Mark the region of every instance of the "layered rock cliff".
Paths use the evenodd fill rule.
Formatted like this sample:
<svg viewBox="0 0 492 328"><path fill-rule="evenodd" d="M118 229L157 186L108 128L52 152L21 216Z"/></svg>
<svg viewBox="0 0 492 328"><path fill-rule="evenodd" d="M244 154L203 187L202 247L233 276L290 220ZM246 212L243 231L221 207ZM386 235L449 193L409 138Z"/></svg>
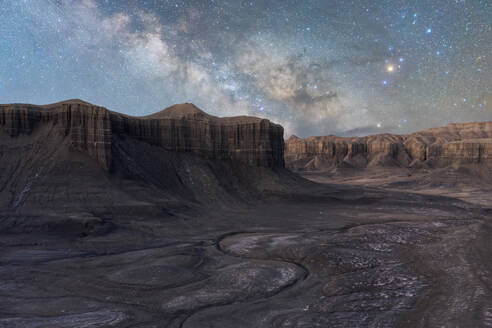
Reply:
<svg viewBox="0 0 492 328"><path fill-rule="evenodd" d="M0 196L0 212L20 213L36 215L50 211L65 213L159 213L165 209L176 206L226 204L256 199L263 191L284 188L284 176L296 177L284 169L284 149L283 128L265 119L250 117L221 118L208 115L191 104L176 105L153 115L142 117L133 117L114 112L79 100L72 100L44 106L18 104L0 105Z"/></svg>
<svg viewBox="0 0 492 328"><path fill-rule="evenodd" d="M303 139L293 136L286 141L285 155L287 166L294 170L303 170L326 171L341 167L365 168L370 167L444 167L452 165L473 164L481 164L492 165L492 122L452 124L447 126L428 130L407 135L399 135L383 134L357 138L343 138L334 136L312 137Z"/></svg>
<svg viewBox="0 0 492 328"><path fill-rule="evenodd" d="M221 118L209 115L191 104L176 105L150 116L142 117L133 117L114 112L79 100L72 100L44 106L18 104L0 105L0 129L11 137L20 137L32 134L39 130L50 128L51 133L68 140L73 151L85 152L107 170L111 168L115 149L112 145L115 139L133 138L164 149L171 152L193 153L208 159L231 160L254 166L276 168L284 166L284 151L283 128L265 119L243 116L239 117Z"/></svg>

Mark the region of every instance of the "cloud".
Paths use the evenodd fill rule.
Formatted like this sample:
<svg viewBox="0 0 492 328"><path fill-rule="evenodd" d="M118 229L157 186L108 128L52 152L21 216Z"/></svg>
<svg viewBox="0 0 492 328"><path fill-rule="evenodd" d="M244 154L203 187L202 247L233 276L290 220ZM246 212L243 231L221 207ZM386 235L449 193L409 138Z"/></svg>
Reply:
<svg viewBox="0 0 492 328"><path fill-rule="evenodd" d="M364 126L360 127L350 130L344 131L338 134L339 136L344 137L358 137L371 135L383 133L383 131L379 127L371 125L372 126ZM397 127L393 126L385 126L384 129L384 133L392 133L398 131Z"/></svg>

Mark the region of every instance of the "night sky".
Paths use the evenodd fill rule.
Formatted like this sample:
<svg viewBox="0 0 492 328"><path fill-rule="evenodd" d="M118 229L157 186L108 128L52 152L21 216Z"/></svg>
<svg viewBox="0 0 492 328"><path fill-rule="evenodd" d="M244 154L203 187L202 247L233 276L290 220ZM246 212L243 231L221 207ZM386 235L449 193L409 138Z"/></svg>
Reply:
<svg viewBox="0 0 492 328"><path fill-rule="evenodd" d="M45 104L76 97L130 115L147 115L176 103L192 102L209 113L222 116L251 115L266 117L286 127L286 135L360 135L383 132L404 133L455 122L492 120L492 0L418 0L410 1L388 0L278 0L252 1L230 0L146 1L118 0L0 0L0 103L15 102Z"/></svg>

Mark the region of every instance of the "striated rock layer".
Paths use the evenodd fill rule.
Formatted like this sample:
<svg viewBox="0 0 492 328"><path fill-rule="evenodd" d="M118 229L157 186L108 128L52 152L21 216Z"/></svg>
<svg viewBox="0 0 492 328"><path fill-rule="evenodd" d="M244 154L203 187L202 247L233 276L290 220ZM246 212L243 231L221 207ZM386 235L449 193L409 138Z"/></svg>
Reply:
<svg viewBox="0 0 492 328"><path fill-rule="evenodd" d="M284 167L284 151L283 128L265 119L243 116L239 117L221 118L208 115L192 104L175 105L160 112L146 117L133 117L114 112L79 100L72 100L44 106L20 104L0 105L0 131L4 131L11 137L20 137L34 134L49 127L50 133L69 141L70 150L84 152L94 159L106 170L111 170L115 148L112 143L116 139L132 138L159 147L171 152L194 153L208 159L229 160L237 161L251 166L277 168Z"/></svg>
<svg viewBox="0 0 492 328"><path fill-rule="evenodd" d="M492 122L484 122L480 123L473 123L451 124L444 127L431 129L407 135L380 134L363 137L343 138L334 136L312 137L303 139L293 136L286 141L285 156L287 167L295 170L314 171L325 171L342 167L351 168L386 167L443 167L454 165L476 164L481 165L492 165Z"/></svg>

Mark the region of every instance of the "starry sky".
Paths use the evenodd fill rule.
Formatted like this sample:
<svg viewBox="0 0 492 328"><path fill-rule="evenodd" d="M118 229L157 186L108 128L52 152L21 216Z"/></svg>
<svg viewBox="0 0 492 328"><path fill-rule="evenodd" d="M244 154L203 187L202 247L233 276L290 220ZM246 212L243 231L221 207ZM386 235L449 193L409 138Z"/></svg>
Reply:
<svg viewBox="0 0 492 328"><path fill-rule="evenodd" d="M302 137L333 134L345 136L388 132L406 133L452 122L492 121L492 0L261 0L139 0L0 0L0 103L15 102L45 104L76 97L130 115L147 115L176 103L191 102L209 113L220 116L251 115L265 117L283 125L287 136L294 134Z"/></svg>

